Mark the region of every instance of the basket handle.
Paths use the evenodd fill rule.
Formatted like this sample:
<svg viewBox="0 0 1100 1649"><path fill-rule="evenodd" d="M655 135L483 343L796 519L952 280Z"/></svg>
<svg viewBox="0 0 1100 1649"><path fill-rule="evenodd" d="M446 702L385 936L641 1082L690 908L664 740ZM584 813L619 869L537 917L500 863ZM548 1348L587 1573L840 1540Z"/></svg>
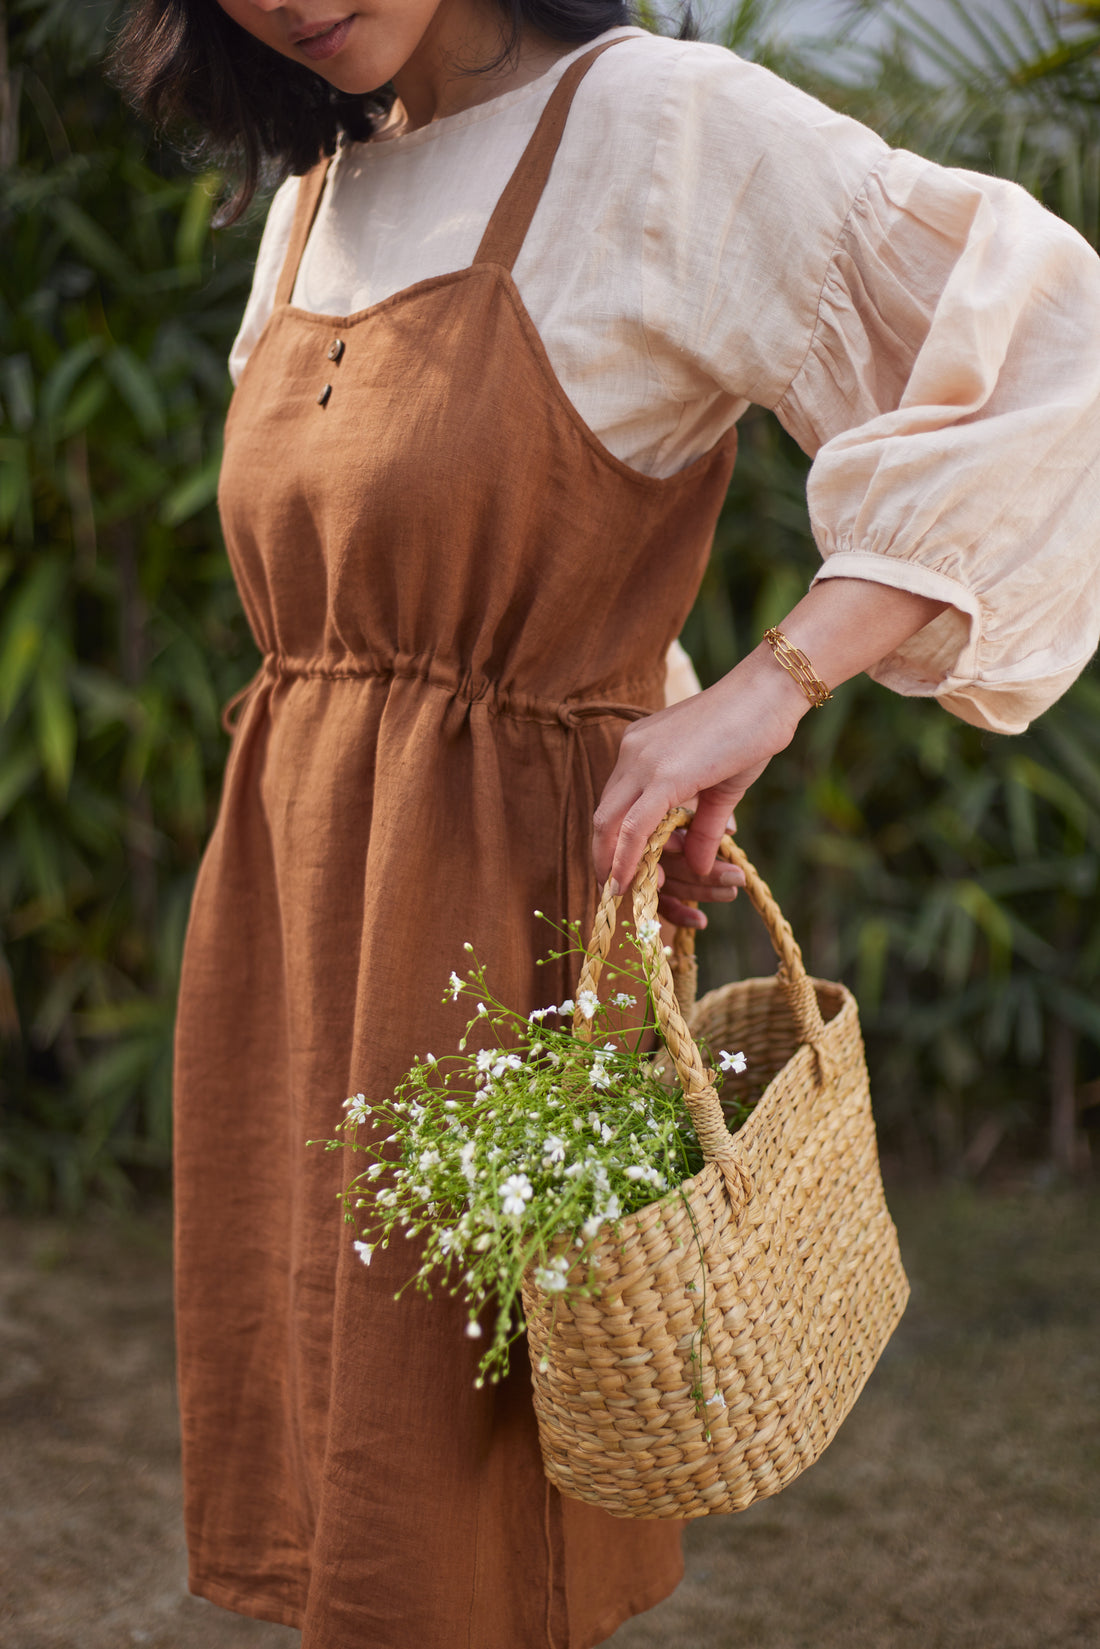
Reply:
<svg viewBox="0 0 1100 1649"><path fill-rule="evenodd" d="M706 1069L679 1004L671 970L662 949L658 948L652 991L657 1024L672 1059L706 1160L716 1162L722 1169L733 1200L740 1209L751 1193L751 1182L735 1160L733 1142L724 1118L711 1072ZM718 856L744 870L748 897L763 920L779 962L778 977L790 1005L799 1042L818 1045L825 1027L796 939L769 888L729 835L724 835ZM657 868L663 847L673 831L689 823L694 814L683 808L675 808L667 814L648 841L632 886L635 925L657 916ZM577 989L578 1001L583 990L596 991L615 928L620 898L604 886ZM680 961L694 961L691 930L678 931L676 948ZM591 1039L592 1027L579 1008L574 1013L574 1034L585 1040Z"/></svg>

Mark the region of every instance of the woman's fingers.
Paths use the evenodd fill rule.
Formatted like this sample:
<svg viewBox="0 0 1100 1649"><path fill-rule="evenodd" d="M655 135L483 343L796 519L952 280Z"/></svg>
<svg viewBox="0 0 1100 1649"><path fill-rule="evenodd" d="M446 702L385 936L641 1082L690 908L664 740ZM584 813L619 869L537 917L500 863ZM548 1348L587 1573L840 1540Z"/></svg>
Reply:
<svg viewBox="0 0 1100 1649"><path fill-rule="evenodd" d="M735 898L739 888L744 886L745 879L740 867L729 865L718 859L708 877L698 877L688 867L682 856L669 854L658 870L658 884L666 898L698 900L705 902L727 902Z"/></svg>
<svg viewBox="0 0 1100 1649"><path fill-rule="evenodd" d="M718 848L731 816L730 797L726 786L700 792L694 816L686 832L683 849L684 856L689 866L700 876L708 876L715 864ZM739 802L748 784L744 784L733 798L734 803Z"/></svg>
<svg viewBox="0 0 1100 1649"><path fill-rule="evenodd" d="M642 794L623 814L615 834L609 874L620 891L630 886L649 839L671 806L676 803ZM600 832L600 814L596 815L597 837Z"/></svg>
<svg viewBox="0 0 1100 1649"><path fill-rule="evenodd" d="M775 753L789 743L798 719L797 702L788 696L793 683L769 656L763 667L750 657L712 689L635 723L624 732L617 761L594 816L593 857L600 880L610 877L621 892L630 884L649 838L669 809L697 797L694 817L684 836L682 858L696 880L709 878L730 814Z"/></svg>
<svg viewBox="0 0 1100 1649"><path fill-rule="evenodd" d="M708 879L728 820L756 771L752 771L742 783L740 774L710 789L700 789L696 784L676 783L676 777L654 762L655 772L647 773L646 751L636 757L634 744L627 746L625 737L620 757L594 817L593 856L598 879L615 881L620 891L629 886L650 837L670 809L683 804L682 796L696 801L695 817L682 836L682 853L691 875L698 881ZM648 722L634 725L648 730Z"/></svg>
<svg viewBox="0 0 1100 1649"><path fill-rule="evenodd" d="M626 769L621 753L619 762L605 790L594 817L593 854L597 877L602 881L610 877L617 882L620 891L629 886L649 836L669 808L647 798L636 777Z"/></svg>
<svg viewBox="0 0 1100 1649"><path fill-rule="evenodd" d="M704 912L676 898L662 894L658 901L658 914L664 920L672 923L676 926L690 928L700 931L708 925L708 920Z"/></svg>

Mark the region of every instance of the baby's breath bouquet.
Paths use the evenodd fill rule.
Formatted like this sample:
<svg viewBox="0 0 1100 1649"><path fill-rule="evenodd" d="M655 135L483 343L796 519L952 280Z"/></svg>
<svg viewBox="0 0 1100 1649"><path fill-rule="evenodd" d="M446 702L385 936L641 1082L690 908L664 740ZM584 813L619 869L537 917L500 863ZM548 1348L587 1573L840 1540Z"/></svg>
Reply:
<svg viewBox="0 0 1100 1649"><path fill-rule="evenodd" d="M592 992L523 1015L497 1000L470 945L466 977L452 972L447 996L467 999L474 1010L455 1054L418 1057L390 1100L376 1101L359 1094L346 1101L345 1142L374 1160L343 1193L346 1220L362 1227L355 1249L365 1264L395 1236L419 1240L418 1267L408 1283L429 1294L438 1286L469 1301L468 1336L486 1339L477 1382L497 1380L507 1369L509 1344L521 1332L520 1283L529 1266L543 1291L564 1296L588 1290L586 1259L601 1229L677 1188L703 1167L703 1156L679 1089L649 1047L653 1021L648 978L661 941L658 923L642 921L636 934L624 923L637 956L607 975L617 988L605 1004ZM718 1053L719 1072L745 1069L744 1055ZM555 961L578 953L576 930L561 929L570 948L550 954ZM748 1108L726 1107L731 1127L739 1126ZM589 1036L576 1036L571 1027L578 1011ZM634 1023L629 1033L611 1030L626 1019Z"/></svg>

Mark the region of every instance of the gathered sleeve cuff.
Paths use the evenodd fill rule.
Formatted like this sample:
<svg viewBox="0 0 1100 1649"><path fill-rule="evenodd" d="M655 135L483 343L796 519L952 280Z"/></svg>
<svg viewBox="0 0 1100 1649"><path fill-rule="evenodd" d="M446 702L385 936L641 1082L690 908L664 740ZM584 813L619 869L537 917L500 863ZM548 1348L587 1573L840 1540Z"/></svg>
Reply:
<svg viewBox="0 0 1100 1649"><path fill-rule="evenodd" d="M941 615L869 673L901 694L933 696L966 722L1000 732L1020 732L1065 690L1089 661L1100 636L1100 261L1084 240L1014 184L933 164L896 150L875 167L851 209L829 263L809 350L775 412L814 460L807 486L811 523L824 564L818 578L849 576L884 583L948 603Z"/></svg>

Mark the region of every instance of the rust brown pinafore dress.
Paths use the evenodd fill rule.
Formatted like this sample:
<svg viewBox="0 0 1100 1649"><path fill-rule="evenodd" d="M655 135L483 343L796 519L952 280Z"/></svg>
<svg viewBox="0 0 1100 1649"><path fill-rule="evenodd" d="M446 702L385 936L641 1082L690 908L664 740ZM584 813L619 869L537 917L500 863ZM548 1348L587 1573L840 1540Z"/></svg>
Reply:
<svg viewBox="0 0 1100 1649"><path fill-rule="evenodd" d="M220 502L232 566L264 663L240 705L218 818L197 882L185 953L176 1050L177 1312L191 1589L241 1613L302 1627L304 1649L584 1649L669 1593L680 1577L679 1524L619 1520L560 1496L543 1477L524 1352L499 1388L474 1389L478 1346L464 1337L465 1308L445 1297L393 1296L410 1269L400 1245L360 1264L336 1198L349 1164L305 1141L334 1136L348 1093L387 1094L418 1052L453 1050L466 1015L441 997L469 939L503 999L524 1010L562 997L574 983L534 965L552 937L533 911L584 919L592 911L591 812L615 761L627 706L660 706L665 654L697 591L733 459L733 437L671 480L637 474L604 449L565 397L510 274L554 159L571 100L597 49L566 70L467 270L425 280L349 318L304 313L288 301L322 188L323 167L305 177L275 309L239 383L228 420Z"/></svg>

